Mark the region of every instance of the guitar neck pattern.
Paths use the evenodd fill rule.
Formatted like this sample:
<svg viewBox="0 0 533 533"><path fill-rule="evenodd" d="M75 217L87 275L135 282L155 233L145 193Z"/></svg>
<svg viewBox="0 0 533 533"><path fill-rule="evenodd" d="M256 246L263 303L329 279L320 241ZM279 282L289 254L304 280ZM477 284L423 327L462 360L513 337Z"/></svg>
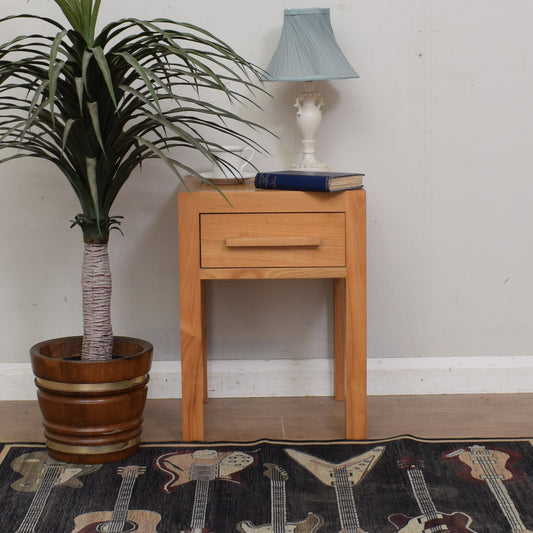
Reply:
<svg viewBox="0 0 533 533"><path fill-rule="evenodd" d="M124 475L112 515L111 521L109 522L107 531L110 533L122 533L126 522L133 489L138 475L129 475Z"/></svg>
<svg viewBox="0 0 533 533"><path fill-rule="evenodd" d="M485 480L489 488L496 499L511 528L512 533L522 533L527 532L527 530L502 480L502 476L495 467L495 463L491 458L490 451L484 449L481 452L471 451L472 457L475 457L475 462L480 465L484 473Z"/></svg>
<svg viewBox="0 0 533 533"><path fill-rule="evenodd" d="M16 533L34 533L36 527L40 517L44 509L49 496L60 475L62 468L61 464L49 464L43 478L28 510L20 526L16 531Z"/></svg>
<svg viewBox="0 0 533 533"><path fill-rule="evenodd" d="M487 478L487 483L491 491L497 500L500 507L511 527L512 533L525 533L527 530L522 520L516 507L510 497L506 488L500 479L492 478Z"/></svg>
<svg viewBox="0 0 533 533"><path fill-rule="evenodd" d="M418 469L412 469L407 471L413 492L421 513L426 516L428 520L437 519L438 517L438 513L430 494L422 471Z"/></svg>
<svg viewBox="0 0 533 533"><path fill-rule="evenodd" d="M273 533L285 533L285 527L287 522L286 513L286 483L282 480L271 480L271 516Z"/></svg>
<svg viewBox="0 0 533 533"><path fill-rule="evenodd" d="M354 496L352 488L350 484L347 470L344 466L340 468L337 468L333 471L334 483L341 525L343 532L348 533L357 533L360 527L359 520L356 509Z"/></svg>
<svg viewBox="0 0 533 533"><path fill-rule="evenodd" d="M210 480L215 479L217 472L217 465L204 465L198 464L193 466L194 476L196 480L195 495L191 521L191 529L197 529L201 530L205 527L206 513L208 500Z"/></svg>

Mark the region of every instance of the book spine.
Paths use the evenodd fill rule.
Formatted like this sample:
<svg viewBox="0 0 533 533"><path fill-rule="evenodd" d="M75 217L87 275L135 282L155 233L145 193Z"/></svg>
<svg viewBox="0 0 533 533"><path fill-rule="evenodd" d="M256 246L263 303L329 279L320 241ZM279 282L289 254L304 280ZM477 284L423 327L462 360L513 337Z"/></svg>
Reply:
<svg viewBox="0 0 533 533"><path fill-rule="evenodd" d="M329 178L324 176L288 175L269 173L258 173L255 178L254 182L255 188L268 189L291 190L306 191L329 192Z"/></svg>

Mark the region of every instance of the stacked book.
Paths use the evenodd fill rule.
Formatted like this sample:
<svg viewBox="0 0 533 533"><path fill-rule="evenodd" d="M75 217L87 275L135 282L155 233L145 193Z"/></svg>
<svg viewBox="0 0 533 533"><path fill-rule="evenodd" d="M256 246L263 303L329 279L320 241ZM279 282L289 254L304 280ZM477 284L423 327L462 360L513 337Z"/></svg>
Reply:
<svg viewBox="0 0 533 533"><path fill-rule="evenodd" d="M256 174L254 182L255 187L259 189L271 189L326 192L336 192L345 190L363 188L363 174L359 173L349 173L313 171L292 171L260 172Z"/></svg>

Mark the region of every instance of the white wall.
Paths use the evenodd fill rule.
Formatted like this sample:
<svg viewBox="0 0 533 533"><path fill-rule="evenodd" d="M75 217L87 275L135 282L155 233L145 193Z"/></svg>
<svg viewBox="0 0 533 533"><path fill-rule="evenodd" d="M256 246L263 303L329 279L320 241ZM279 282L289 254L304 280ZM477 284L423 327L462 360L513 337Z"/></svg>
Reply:
<svg viewBox="0 0 533 533"><path fill-rule="evenodd" d="M362 0L313 4L299 0L197 0L193 2L103 0L101 22L124 16L147 18L163 16L198 24L220 36L251 60L264 67L275 50L285 7L330 6L332 23L341 47L361 78L321 84L326 103L318 148L320 158L336 170L365 171L368 207L368 357L454 356L511 356L532 354L533 250L531 155L533 104L533 4L528 0L413 0L409 2ZM35 160L21 160L0 166L0 334L3 341L0 362L26 362L29 345L45 338L80 333L80 294L81 235L79 229L68 229L70 219L79 211L73 193L55 169ZM114 333L143 337L153 342L157 359L178 360L179 354L175 178L161 165L153 162L131 179L111 212L125 216L124 237L114 234L110 249L114 279ZM223 281L209 287L209 353L211 358L328 357L332 350L330 285L328 281L284 281ZM262 137L273 157L255 160L262 170L286 167L295 159L299 141L291 105L300 85L271 84L272 99L260 98L265 112L244 111L279 135L283 141ZM52 0L2 0L2 13L29 12L57 16L58 10ZM10 36L0 32L2 42Z"/></svg>

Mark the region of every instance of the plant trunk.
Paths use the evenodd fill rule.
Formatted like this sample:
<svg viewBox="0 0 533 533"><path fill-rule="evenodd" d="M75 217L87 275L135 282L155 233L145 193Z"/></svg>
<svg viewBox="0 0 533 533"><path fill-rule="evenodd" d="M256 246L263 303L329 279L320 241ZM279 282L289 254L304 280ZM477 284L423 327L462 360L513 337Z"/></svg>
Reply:
<svg viewBox="0 0 533 533"><path fill-rule="evenodd" d="M82 360L102 361L112 359L113 335L111 321L111 275L107 243L91 243L85 242L82 271L82 289L83 327Z"/></svg>

